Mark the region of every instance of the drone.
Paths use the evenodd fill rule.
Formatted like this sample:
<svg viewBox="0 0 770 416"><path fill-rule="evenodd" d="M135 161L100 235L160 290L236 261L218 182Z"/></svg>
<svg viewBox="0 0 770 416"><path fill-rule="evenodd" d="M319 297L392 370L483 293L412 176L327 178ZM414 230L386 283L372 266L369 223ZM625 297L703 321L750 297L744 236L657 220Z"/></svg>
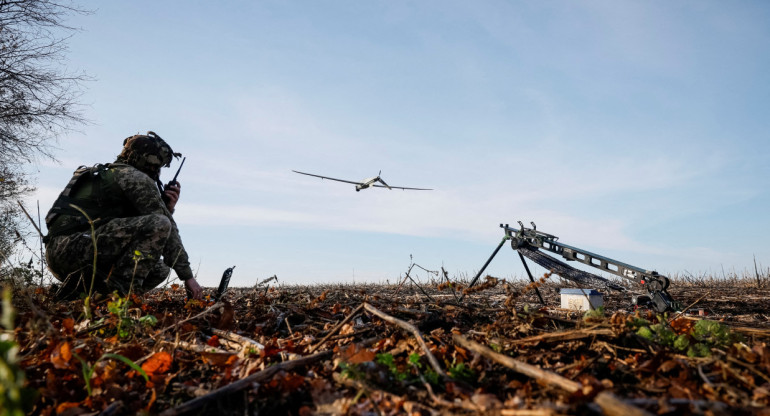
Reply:
<svg viewBox="0 0 770 416"><path fill-rule="evenodd" d="M300 174L341 182L349 183L355 185L356 193L362 190L373 186L374 187L386 188L390 190L394 189L409 190L433 190L426 188L402 187L398 186L390 186L380 177L381 171L379 172L377 176L365 179L359 182L334 178L292 170L294 172ZM378 182L382 185L377 184Z"/></svg>

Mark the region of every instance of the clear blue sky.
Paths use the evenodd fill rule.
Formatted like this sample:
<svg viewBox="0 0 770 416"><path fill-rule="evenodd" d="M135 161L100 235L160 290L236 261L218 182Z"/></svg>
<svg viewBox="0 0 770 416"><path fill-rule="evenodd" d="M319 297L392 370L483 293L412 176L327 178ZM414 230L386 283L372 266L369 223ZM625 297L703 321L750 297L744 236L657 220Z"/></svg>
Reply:
<svg viewBox="0 0 770 416"><path fill-rule="evenodd" d="M93 76L84 95L87 117L94 123L60 137L60 164L43 162L39 168L39 192L26 202L46 211L78 165L113 161L126 136L152 129L188 158L180 177L183 189L175 218L202 285L215 286L224 269L237 264L232 285L250 285L275 273L284 283L394 281L405 272L412 254L415 262L434 271L443 265L450 273L471 275L483 264L503 235L497 224L534 221L541 230L560 236L561 241L665 274L753 270L753 257L765 268L769 265L770 103L770 3L759 1L441 1L234 1L222 2L184 1L80 2L96 12L68 22L83 29L70 40L67 66ZM392 185L436 188L431 193L370 189L356 193L352 186L294 174L291 169L354 180L381 174ZM516 255L506 247L487 271L502 278L524 274ZM162 176L169 180L176 164Z"/></svg>

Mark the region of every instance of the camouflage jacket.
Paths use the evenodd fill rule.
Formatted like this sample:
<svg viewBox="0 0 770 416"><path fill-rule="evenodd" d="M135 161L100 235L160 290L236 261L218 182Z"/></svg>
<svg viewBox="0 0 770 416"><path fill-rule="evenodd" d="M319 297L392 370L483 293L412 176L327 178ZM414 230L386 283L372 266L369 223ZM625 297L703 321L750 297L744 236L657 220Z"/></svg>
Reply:
<svg viewBox="0 0 770 416"><path fill-rule="evenodd" d="M73 200L81 201L92 208L86 210L91 218L102 218L106 220L110 218L160 214L165 215L171 221L172 229L164 253L173 253L174 258L165 258L164 262L172 267L181 280L187 280L194 277L187 253L182 243L178 228L170 212L162 200L159 188L151 177L131 165L120 163L105 164L106 170L99 171L100 179L99 191L94 191L94 179L79 180L68 196ZM71 225L83 220L82 215L62 206L57 209L57 205L66 205L57 201L46 218L50 235L58 230L75 228ZM89 200L95 201L98 199L100 203L87 204ZM60 212L56 216L53 212Z"/></svg>

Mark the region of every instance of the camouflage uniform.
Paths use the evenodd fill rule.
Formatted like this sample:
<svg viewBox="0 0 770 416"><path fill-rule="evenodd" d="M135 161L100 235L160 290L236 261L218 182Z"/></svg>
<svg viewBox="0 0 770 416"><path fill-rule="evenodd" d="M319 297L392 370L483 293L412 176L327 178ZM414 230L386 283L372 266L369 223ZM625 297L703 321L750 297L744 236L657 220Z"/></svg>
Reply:
<svg viewBox="0 0 770 416"><path fill-rule="evenodd" d="M110 293L116 291L124 296L130 289L139 294L155 287L167 278L172 267L183 281L194 277L176 224L161 197L162 186L158 178L160 167L169 165L173 153L168 145L154 134L149 136L133 136L124 142L124 150L115 163L79 168L46 217L49 233L46 239L46 256L49 267L56 277L72 288L75 284L79 291L88 291L93 270L94 249L89 225L82 214L70 207L70 203L81 207L94 222L97 254L97 277L93 285L97 291ZM148 143L151 147L143 149L141 145ZM144 139L130 141L137 137Z"/></svg>

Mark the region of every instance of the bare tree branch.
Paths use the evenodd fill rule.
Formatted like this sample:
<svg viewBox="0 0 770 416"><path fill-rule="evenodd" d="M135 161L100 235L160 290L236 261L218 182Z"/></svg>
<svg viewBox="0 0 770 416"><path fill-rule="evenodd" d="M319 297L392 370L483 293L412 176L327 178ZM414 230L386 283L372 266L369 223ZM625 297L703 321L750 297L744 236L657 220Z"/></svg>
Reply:
<svg viewBox="0 0 770 416"><path fill-rule="evenodd" d="M27 226L20 223L19 209L14 201L33 191L28 165L42 158L55 160L56 139L64 132L69 131L75 126L86 123L79 100L82 94L82 83L89 79L86 75L69 72L65 65L69 39L76 30L64 22L72 14L89 14L67 0L0 0L0 213L2 226L0 230L0 245L6 254L12 252L20 229L24 230Z"/></svg>

